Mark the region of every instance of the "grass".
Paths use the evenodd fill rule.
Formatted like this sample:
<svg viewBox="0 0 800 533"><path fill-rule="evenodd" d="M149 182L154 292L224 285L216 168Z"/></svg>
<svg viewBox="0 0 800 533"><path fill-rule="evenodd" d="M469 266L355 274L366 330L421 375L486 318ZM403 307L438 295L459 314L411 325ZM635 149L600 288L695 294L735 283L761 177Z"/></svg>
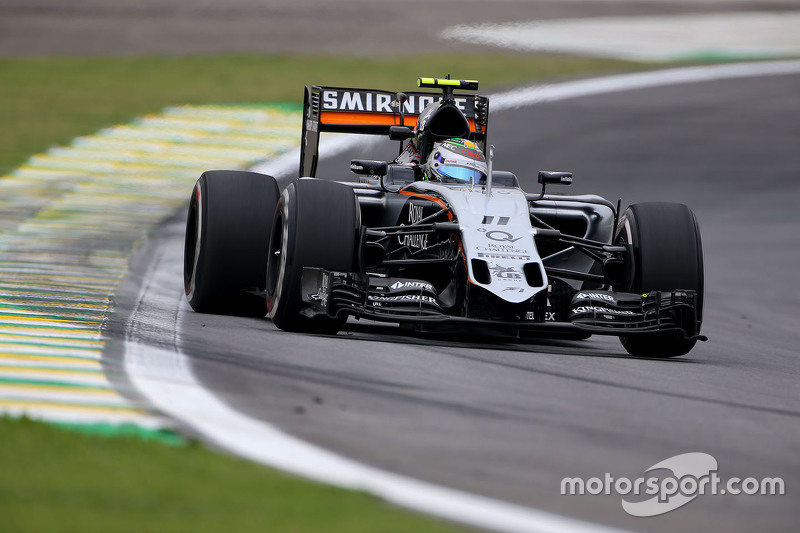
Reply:
<svg viewBox="0 0 800 533"><path fill-rule="evenodd" d="M25 419L0 419L0 530L19 533L44 531L117 532L166 531L219 532L276 531L297 533L326 531L369 532L442 532L459 530L455 526L400 510L363 493L343 490L310 482L277 472L243 460L209 451L199 445L169 446L135 437L98 437L65 430Z"/></svg>
<svg viewBox="0 0 800 533"><path fill-rule="evenodd" d="M80 57L29 58L0 58L0 176L19 165L30 155L44 151L51 146L67 144L72 138L176 104L278 102L301 103L302 86L310 84L408 90L413 89L417 76L440 76L450 72L454 77L480 79L484 93L489 89L523 83L531 80L630 69L640 65L621 61L558 56L472 54L463 56L426 54L417 56L374 60L349 57L228 55L171 57L84 58Z"/></svg>

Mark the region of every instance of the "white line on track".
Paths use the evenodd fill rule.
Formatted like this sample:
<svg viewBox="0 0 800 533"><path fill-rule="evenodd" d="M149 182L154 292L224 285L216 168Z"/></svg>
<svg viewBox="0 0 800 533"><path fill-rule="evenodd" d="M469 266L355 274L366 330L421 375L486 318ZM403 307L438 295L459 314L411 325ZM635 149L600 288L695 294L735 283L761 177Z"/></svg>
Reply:
<svg viewBox="0 0 800 533"><path fill-rule="evenodd" d="M434 515L493 530L515 532L538 532L619 531L608 527L516 505L444 487L381 470L338 455L285 433L269 424L234 411L202 386L191 372L191 359L179 351L152 347L135 342L144 299L174 294L174 280L182 278L180 250L162 253L148 273L138 300L138 306L129 319L125 356L125 367L133 384L156 408L194 429L210 441L240 456L316 480L348 488L368 491L394 503ZM678 84L736 78L800 73L800 60L687 68L614 76L550 85L534 86L491 96L493 111L512 109L541 103L599 94ZM280 176L288 174L295 169L299 161L299 149L256 166L253 170ZM364 139L352 136L338 136L320 143L320 157L327 157L364 143ZM187 308L186 302L180 297L178 321Z"/></svg>
<svg viewBox="0 0 800 533"><path fill-rule="evenodd" d="M637 61L681 61L713 57L718 58L756 59L797 57L800 52L800 13L793 11L780 12L746 12L586 18L450 26L439 33L442 38L477 44L497 46L519 51L543 50L584 55L621 58Z"/></svg>

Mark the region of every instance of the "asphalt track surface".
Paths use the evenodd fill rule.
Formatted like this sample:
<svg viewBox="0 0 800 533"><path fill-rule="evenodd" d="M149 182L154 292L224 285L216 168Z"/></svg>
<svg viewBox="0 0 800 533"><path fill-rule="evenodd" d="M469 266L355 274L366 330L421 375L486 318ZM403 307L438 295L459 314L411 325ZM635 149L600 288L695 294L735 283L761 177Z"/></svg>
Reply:
<svg viewBox="0 0 800 533"><path fill-rule="evenodd" d="M704 333L710 337L684 358L651 361L627 356L616 338L595 337L586 341L519 342L512 339L405 336L389 328L352 325L338 336L311 336L279 332L269 320L186 313L176 333L176 311L182 300L181 280L151 303L155 311L140 340L181 349L191 360L194 373L204 386L237 411L271 423L293 435L374 466L444 485L586 520L643 531L706 530L753 531L795 531L799 516L795 494L800 481L800 403L797 314L800 291L795 280L800 253L800 149L800 76L790 75L688 84L594 96L496 113L490 118L491 140L497 146L495 168L515 171L527 190L534 190L535 169L565 169L576 173L572 193L596 193L628 203L651 200L684 201L697 213L704 242L707 286ZM718 459L721 478L780 476L786 481L786 496L702 496L680 509L655 518L631 518L622 511L619 496L561 496L560 483L565 476L635 476L667 457L688 452L706 452ZM131 286L118 295L118 308L131 304L150 257L167 254L180 262L183 234L181 219L163 226L135 267ZM348 158L365 154L351 152L323 162L317 175L348 180Z"/></svg>
<svg viewBox="0 0 800 533"><path fill-rule="evenodd" d="M407 53L485 51L479 46L438 38L439 31L450 25L582 17L769 10L776 11L799 9L796 0L406 0L305 0L289 2L285 0L79 0L0 0L0 56L178 54L242 52L352 54L358 56L402 55Z"/></svg>

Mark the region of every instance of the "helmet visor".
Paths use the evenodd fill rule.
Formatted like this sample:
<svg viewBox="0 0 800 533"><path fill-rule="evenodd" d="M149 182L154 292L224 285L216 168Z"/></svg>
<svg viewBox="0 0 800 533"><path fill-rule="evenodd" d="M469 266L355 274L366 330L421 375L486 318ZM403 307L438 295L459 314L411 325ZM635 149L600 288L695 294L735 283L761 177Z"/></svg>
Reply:
<svg viewBox="0 0 800 533"><path fill-rule="evenodd" d="M452 165L441 165L435 170L442 175L442 178L448 178L464 182L479 183L481 179L485 177L484 172L471 168Z"/></svg>

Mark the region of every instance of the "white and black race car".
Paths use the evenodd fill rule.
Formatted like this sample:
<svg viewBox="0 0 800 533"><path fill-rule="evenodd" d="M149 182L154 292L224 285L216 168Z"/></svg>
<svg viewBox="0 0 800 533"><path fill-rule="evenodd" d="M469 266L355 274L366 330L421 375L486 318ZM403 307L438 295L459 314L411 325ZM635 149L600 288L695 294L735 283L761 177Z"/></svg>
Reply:
<svg viewBox="0 0 800 533"><path fill-rule="evenodd" d="M492 170L491 149L485 170L465 172L453 180L439 179L428 169L434 158L448 163L435 149L452 140L486 154L489 101L485 96L455 94L453 90L477 90L478 82L420 77L418 86L442 91L401 93L329 87L306 87L299 177L281 192L273 177L246 171L209 171L202 174L191 195L186 232L184 276L186 296L195 312L269 316L278 328L290 331L336 333L350 317L405 324L422 331L453 327L578 338L598 334L618 336L629 354L666 358L688 353L699 339L703 306L703 252L696 218L686 205L669 203L636 203L625 210L596 195L546 195L546 185L572 183L568 172L538 172L539 194L522 191L514 174ZM315 177L321 132L344 132L386 136L401 142L401 153L393 162L354 160L349 169L360 177L358 183Z"/></svg>

